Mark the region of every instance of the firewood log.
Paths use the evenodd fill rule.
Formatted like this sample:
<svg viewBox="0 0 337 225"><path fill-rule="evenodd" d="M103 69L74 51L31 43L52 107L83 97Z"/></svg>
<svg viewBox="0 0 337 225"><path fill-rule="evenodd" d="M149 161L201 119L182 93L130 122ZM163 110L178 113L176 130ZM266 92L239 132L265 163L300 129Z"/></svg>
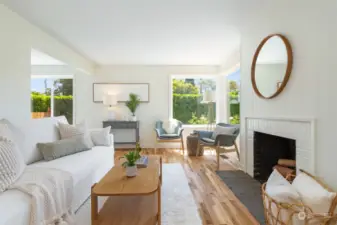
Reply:
<svg viewBox="0 0 337 225"><path fill-rule="evenodd" d="M278 165L288 167L296 167L296 162L295 160L283 159L279 159L278 161Z"/></svg>
<svg viewBox="0 0 337 225"><path fill-rule="evenodd" d="M294 169L290 169L290 168L278 165L277 165L273 167L275 168L273 169L276 169L280 174L286 178L289 174L295 174L295 170Z"/></svg>

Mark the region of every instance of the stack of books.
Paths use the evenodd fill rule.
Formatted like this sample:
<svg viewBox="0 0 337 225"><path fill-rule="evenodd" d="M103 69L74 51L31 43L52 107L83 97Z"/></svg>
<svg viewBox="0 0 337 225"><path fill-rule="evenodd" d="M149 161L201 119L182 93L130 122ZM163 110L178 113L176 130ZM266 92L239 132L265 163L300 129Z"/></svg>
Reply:
<svg viewBox="0 0 337 225"><path fill-rule="evenodd" d="M141 158L136 161L137 168L146 168L148 164L148 156L141 156Z"/></svg>

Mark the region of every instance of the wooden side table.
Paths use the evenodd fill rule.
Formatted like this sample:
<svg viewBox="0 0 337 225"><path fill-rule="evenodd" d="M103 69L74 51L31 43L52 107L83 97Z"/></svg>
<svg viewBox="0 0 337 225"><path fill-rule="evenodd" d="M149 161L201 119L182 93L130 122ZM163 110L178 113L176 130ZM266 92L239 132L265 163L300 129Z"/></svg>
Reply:
<svg viewBox="0 0 337 225"><path fill-rule="evenodd" d="M191 135L187 136L186 143L187 141L187 145L188 155L191 156L196 156L198 147L198 139L199 139L197 134L189 134ZM201 148L201 151L200 151L198 156L202 156L204 152L203 148Z"/></svg>
<svg viewBox="0 0 337 225"><path fill-rule="evenodd" d="M123 121L114 120L110 121L103 121L103 127L106 127L111 126L111 133L113 133L113 130L124 129L131 129L135 130L135 141L133 141L121 142L115 139L114 138L115 142L114 144L135 144L138 142L139 142L140 137L139 132L139 121Z"/></svg>

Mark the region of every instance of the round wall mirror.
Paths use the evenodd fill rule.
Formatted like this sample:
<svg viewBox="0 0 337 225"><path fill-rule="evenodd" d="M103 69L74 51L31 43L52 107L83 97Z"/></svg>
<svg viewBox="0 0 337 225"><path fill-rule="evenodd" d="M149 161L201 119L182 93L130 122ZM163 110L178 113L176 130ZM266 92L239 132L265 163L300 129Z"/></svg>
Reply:
<svg viewBox="0 0 337 225"><path fill-rule="evenodd" d="M285 87L289 79L291 73L293 60L291 46L287 38L279 34L275 34L268 36L262 40L255 53L252 65L251 78L253 87L256 94L261 98L270 99L275 97L281 93Z"/></svg>

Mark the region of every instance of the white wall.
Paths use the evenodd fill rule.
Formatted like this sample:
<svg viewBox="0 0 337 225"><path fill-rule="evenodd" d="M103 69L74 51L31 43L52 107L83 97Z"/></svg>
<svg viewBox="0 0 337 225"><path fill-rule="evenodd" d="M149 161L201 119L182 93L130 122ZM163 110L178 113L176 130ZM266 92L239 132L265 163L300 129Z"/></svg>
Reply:
<svg viewBox="0 0 337 225"><path fill-rule="evenodd" d="M137 83L150 83L150 102L141 104L136 113L138 120L140 120L140 128L141 144L145 147L154 147L154 135L153 130L155 121L169 118L169 87L170 75L179 75L194 74L213 75L218 73L218 67L212 66L106 66L97 68L96 76L76 76L76 121L79 122L83 120L87 121L89 126L93 128L102 126L102 121L107 118L107 109L101 104L93 103L92 84L96 82ZM127 108L121 103L117 110L121 115L125 115L129 113ZM186 129L185 134L187 134L194 129Z"/></svg>
<svg viewBox="0 0 337 225"><path fill-rule="evenodd" d="M82 57L78 54L52 37L48 35L19 16L8 9L0 3L0 118L6 118L18 124L25 123L31 119L30 108L30 83L31 67L31 47L46 53L70 65L74 68L84 70L92 73L94 64Z"/></svg>
<svg viewBox="0 0 337 225"><path fill-rule="evenodd" d="M255 2L255 6L242 13L248 18L241 28L241 75L242 79L241 94L241 119L242 123L241 136L241 158L243 166L246 152L245 145L244 118L249 116L272 117L316 118L316 131L316 175L322 178L331 186L337 190L337 180L336 176L337 166L336 160L337 156L337 87L337 66L336 62L337 44L336 32L337 22L337 2L332 0L316 1L298 0L300 1L286 0L269 1L261 0ZM293 48L294 60L293 71L287 86L281 95L271 100L264 100L257 97L252 88L250 77L251 64L255 50L263 38L271 33L282 33L288 38Z"/></svg>

